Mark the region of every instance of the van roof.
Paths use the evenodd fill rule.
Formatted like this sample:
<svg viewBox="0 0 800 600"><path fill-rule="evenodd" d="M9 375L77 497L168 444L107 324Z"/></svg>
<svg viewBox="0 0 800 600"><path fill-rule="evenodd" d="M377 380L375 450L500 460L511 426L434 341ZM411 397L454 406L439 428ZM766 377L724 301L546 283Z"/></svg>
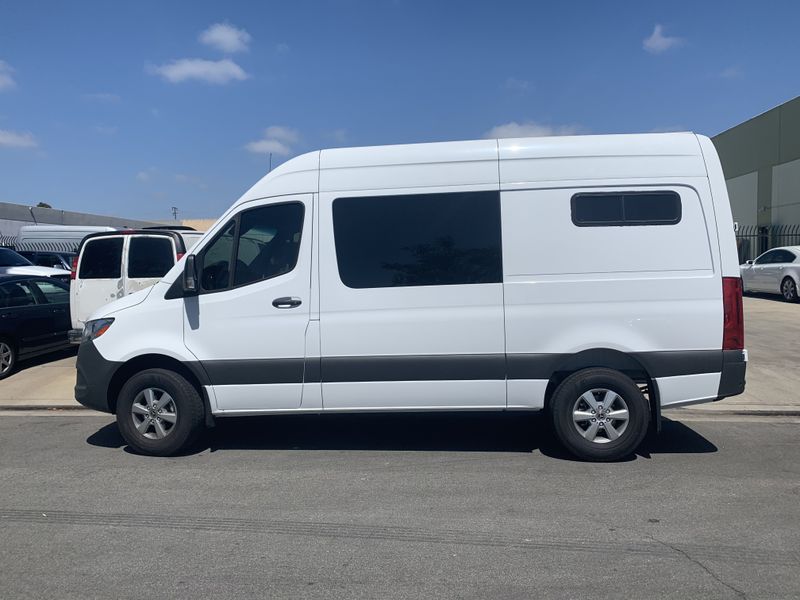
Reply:
<svg viewBox="0 0 800 600"><path fill-rule="evenodd" d="M452 185L454 169L459 168L458 180L466 184L498 184L498 158L502 160L499 183L516 181L520 173L514 164L523 169L528 181L563 181L571 179L605 179L650 176L707 176L697 134L689 132L669 133L592 135L498 139L325 149L300 155L284 163L266 175L241 197L235 206L242 202L273 195L353 189L352 169L368 168L360 177L367 187L379 183L374 189L441 186ZM434 170L423 168L431 163L441 167ZM565 162L569 158L585 160ZM507 165L505 178L502 167Z"/></svg>

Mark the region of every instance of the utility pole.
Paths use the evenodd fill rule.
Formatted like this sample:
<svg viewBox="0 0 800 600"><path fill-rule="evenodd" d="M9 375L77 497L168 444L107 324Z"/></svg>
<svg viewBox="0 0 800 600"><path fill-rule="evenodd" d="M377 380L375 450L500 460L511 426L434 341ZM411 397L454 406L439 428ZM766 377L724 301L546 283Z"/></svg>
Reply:
<svg viewBox="0 0 800 600"><path fill-rule="evenodd" d="M170 208L172 209L171 210L173 217L174 220L177 220L178 210L178 208L174 206Z"/></svg>

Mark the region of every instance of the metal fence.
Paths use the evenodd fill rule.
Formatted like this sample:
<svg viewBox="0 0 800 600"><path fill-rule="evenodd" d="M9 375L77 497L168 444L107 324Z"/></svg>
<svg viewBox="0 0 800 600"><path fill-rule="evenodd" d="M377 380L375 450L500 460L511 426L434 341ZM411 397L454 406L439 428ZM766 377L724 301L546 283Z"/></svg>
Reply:
<svg viewBox="0 0 800 600"><path fill-rule="evenodd" d="M752 260L764 252L773 248L784 246L800 245L800 225L776 225L766 226L749 225L740 226L736 235L737 248L740 264L748 260Z"/></svg>

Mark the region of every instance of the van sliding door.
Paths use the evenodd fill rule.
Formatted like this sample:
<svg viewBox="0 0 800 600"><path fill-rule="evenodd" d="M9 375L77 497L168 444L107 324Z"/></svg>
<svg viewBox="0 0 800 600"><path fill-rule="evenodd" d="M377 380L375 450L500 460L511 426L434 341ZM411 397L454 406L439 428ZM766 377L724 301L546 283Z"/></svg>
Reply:
<svg viewBox="0 0 800 600"><path fill-rule="evenodd" d="M488 189L484 191L393 194L389 195L323 193L320 202L320 311L322 401L326 409L373 409L480 408L505 406L505 360L499 191Z"/></svg>

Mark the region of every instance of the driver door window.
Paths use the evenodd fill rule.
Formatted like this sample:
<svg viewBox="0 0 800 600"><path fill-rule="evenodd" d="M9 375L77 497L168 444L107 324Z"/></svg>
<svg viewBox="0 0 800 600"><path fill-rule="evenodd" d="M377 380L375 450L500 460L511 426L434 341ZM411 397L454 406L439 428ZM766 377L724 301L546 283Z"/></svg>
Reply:
<svg viewBox="0 0 800 600"><path fill-rule="evenodd" d="M265 206L245 211L228 224L218 238L209 245L202 258L201 285L204 291L216 291L269 279L291 272L297 263L301 240L304 214L304 206L299 201Z"/></svg>

